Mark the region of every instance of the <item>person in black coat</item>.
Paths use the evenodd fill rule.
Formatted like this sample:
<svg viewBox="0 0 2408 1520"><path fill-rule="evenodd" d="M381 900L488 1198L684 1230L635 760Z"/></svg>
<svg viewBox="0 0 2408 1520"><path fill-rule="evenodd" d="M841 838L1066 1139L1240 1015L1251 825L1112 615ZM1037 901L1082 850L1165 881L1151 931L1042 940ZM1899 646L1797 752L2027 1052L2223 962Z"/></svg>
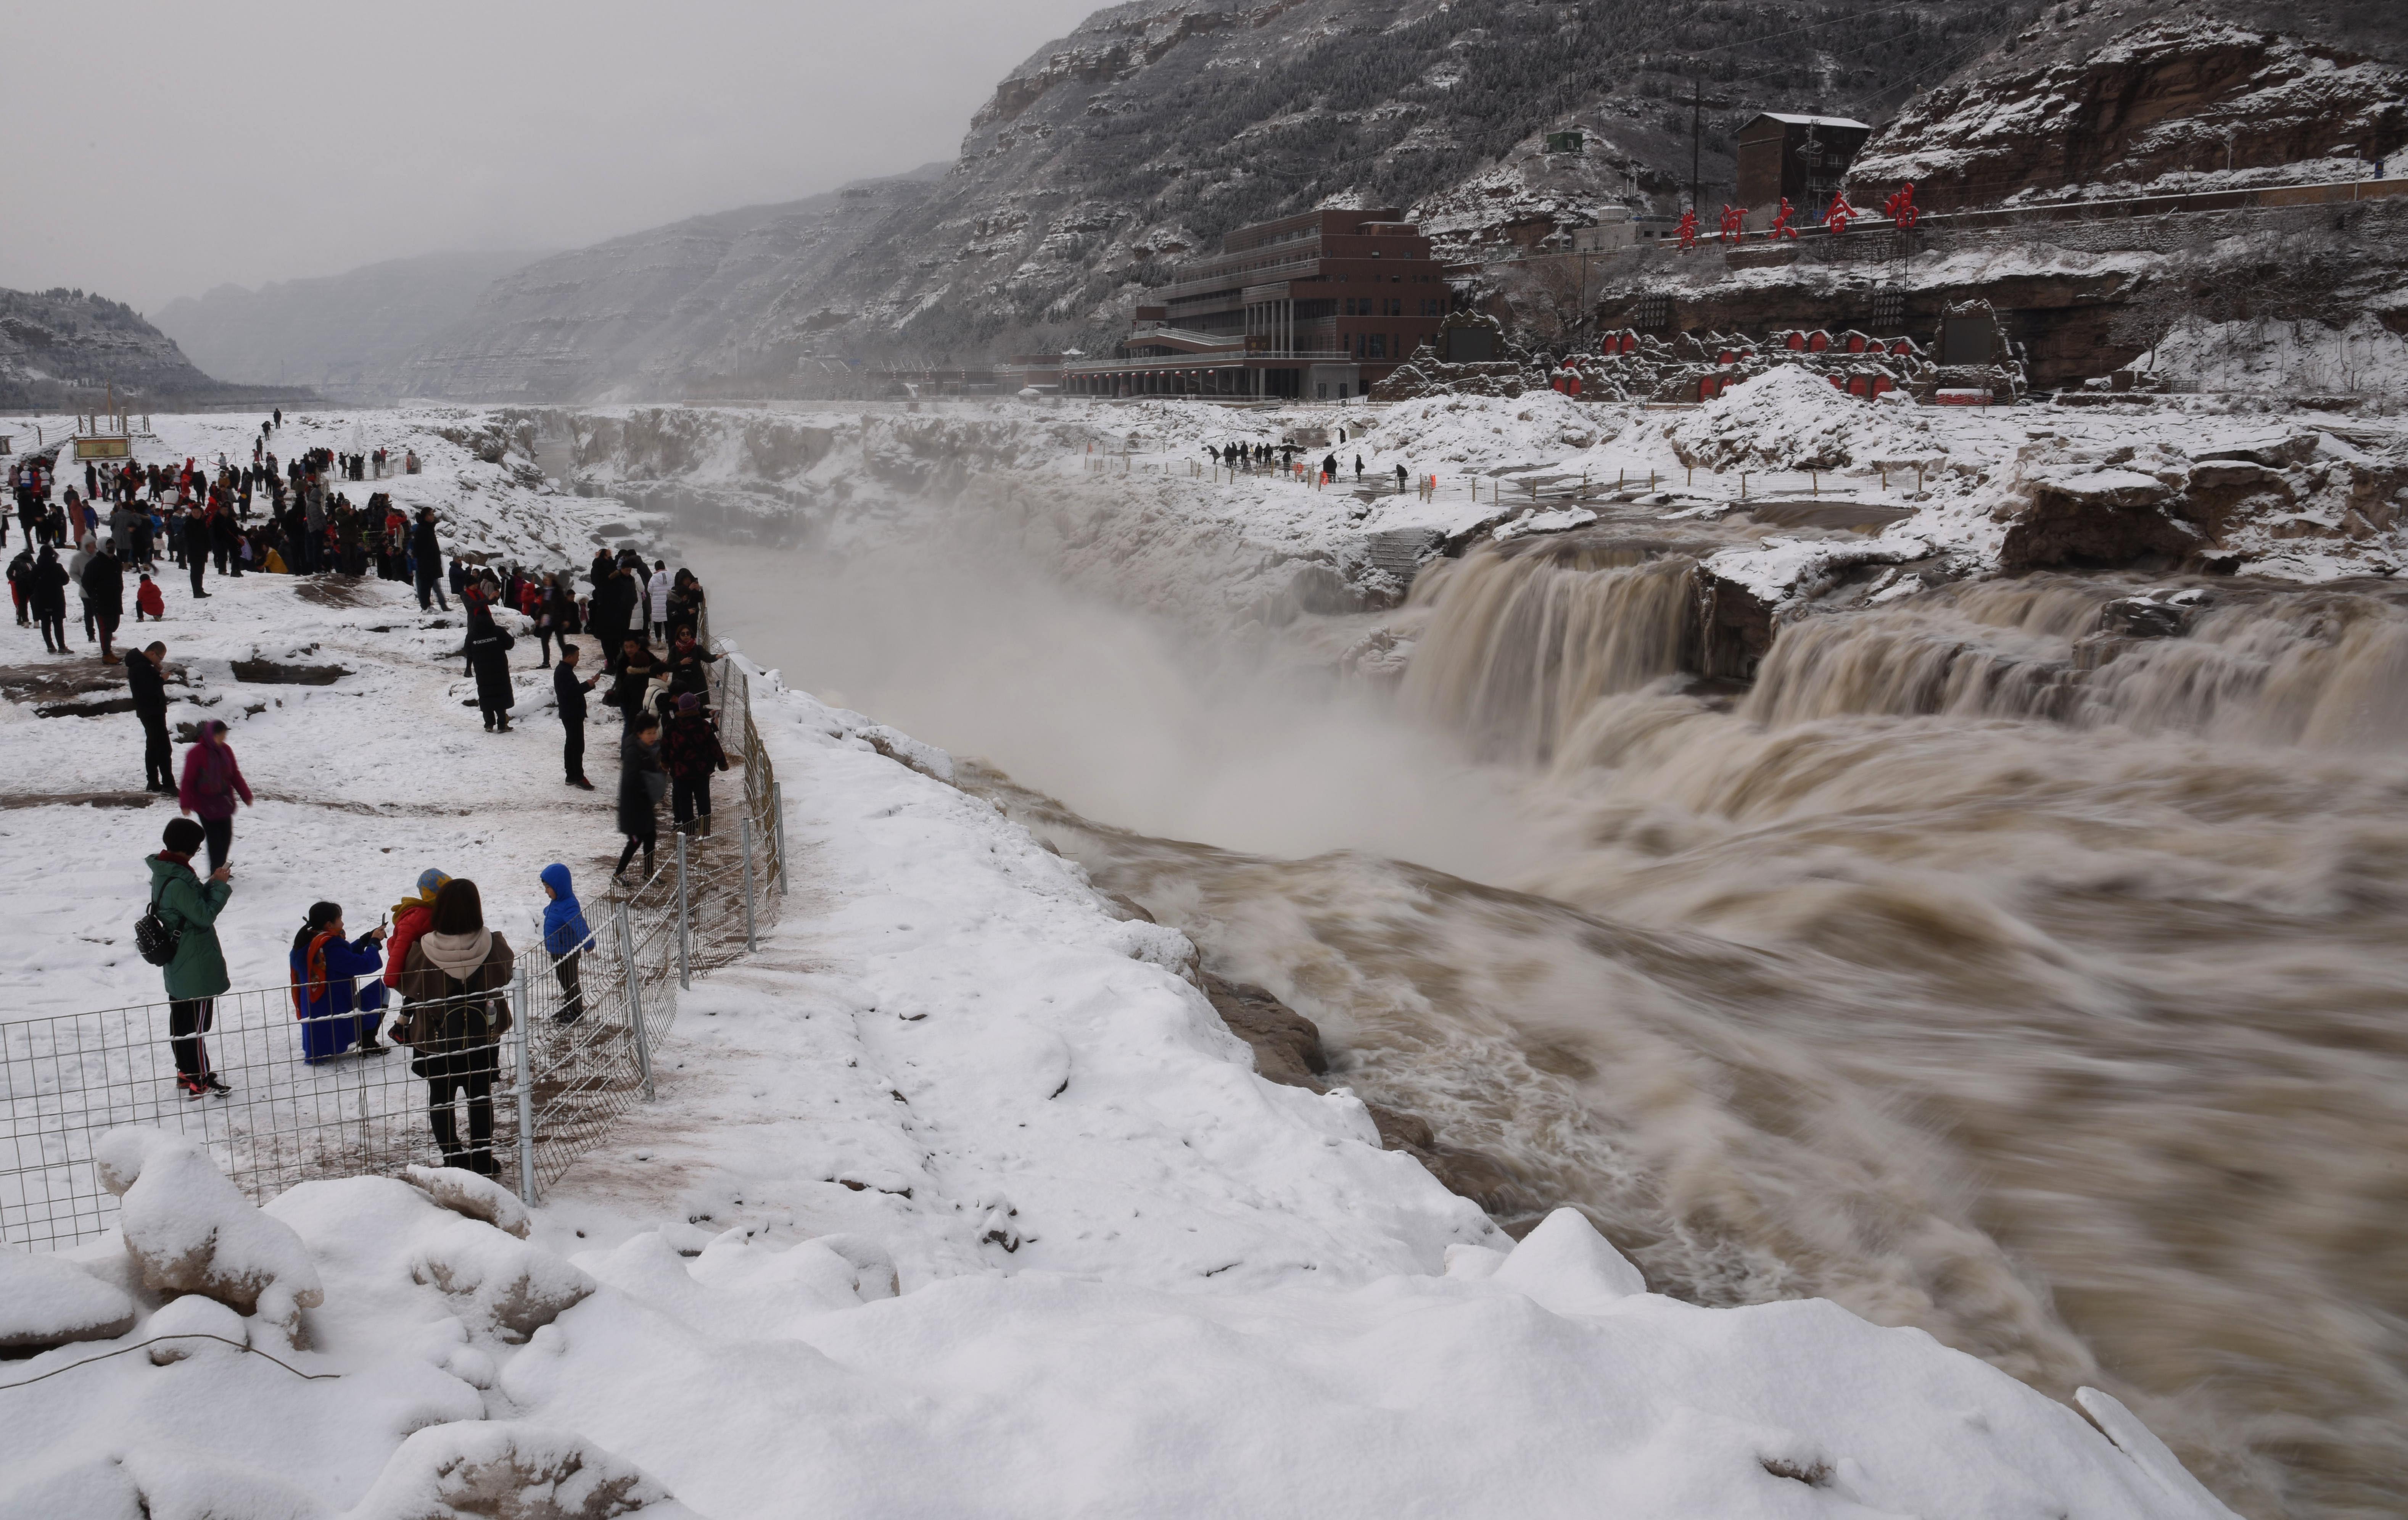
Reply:
<svg viewBox="0 0 2408 1520"><path fill-rule="evenodd" d="M123 606L123 581L121 563L105 540L86 564L80 581L80 591L101 647L103 664L119 664L119 658L111 650L111 639L122 620Z"/></svg>
<svg viewBox="0 0 2408 1520"><path fill-rule="evenodd" d="M627 840L613 874L613 881L623 882L624 870L639 848L643 853L645 879L652 877L657 839L657 805L668 783L660 763L656 749L660 727L658 718L647 710L627 731L621 746L622 769L617 802L617 825Z"/></svg>
<svg viewBox="0 0 2408 1520"><path fill-rule="evenodd" d="M128 652L124 659L129 693L145 735L146 791L173 796L179 791L172 762L172 752L166 720L167 700L164 683L165 643L154 641L145 649Z"/></svg>
<svg viewBox="0 0 2408 1520"><path fill-rule="evenodd" d="M30 626L33 622L31 576L34 568L34 546L29 538L8 564L7 577L12 591L18 625Z"/></svg>
<svg viewBox="0 0 2408 1520"><path fill-rule="evenodd" d="M487 732L510 732L509 710L515 702L507 652L514 644L514 638L500 627L480 595L468 598L466 655L477 684L478 700Z"/></svg>
<svg viewBox="0 0 2408 1520"><path fill-rule="evenodd" d="M590 791L595 785L584 776L582 765L587 717L586 695L602 679L599 673L581 681L577 676L581 651L564 639L559 660L552 676L559 714L565 729L564 758L566 784Z"/></svg>
<svg viewBox="0 0 2408 1520"><path fill-rule="evenodd" d="M698 645L694 629L688 626L679 628L666 663L668 673L667 690L672 696L692 694L709 699L709 668L720 657Z"/></svg>
<svg viewBox="0 0 2408 1520"><path fill-rule="evenodd" d="M64 632L65 593L70 578L64 566L59 563L55 548L45 543L27 579L29 599L45 640L46 649L57 652L68 652L69 647Z"/></svg>
<svg viewBox="0 0 2408 1520"><path fill-rule="evenodd" d="M630 630L624 635L620 657L610 668L614 678L610 691L606 695L605 702L621 710L625 733L631 733L640 717L650 709L651 684L666 672L662 664L651 652L639 633Z"/></svg>
<svg viewBox="0 0 2408 1520"><path fill-rule="evenodd" d="M420 508L410 537L411 553L414 560L416 591L423 611L437 607L448 612L449 605L443 591L443 562L437 538L435 513L432 508Z"/></svg>
<svg viewBox="0 0 2408 1520"><path fill-rule="evenodd" d="M595 591L589 610L588 626L614 671L620 662L622 646L635 626L636 591L630 577L623 569L614 567Z"/></svg>

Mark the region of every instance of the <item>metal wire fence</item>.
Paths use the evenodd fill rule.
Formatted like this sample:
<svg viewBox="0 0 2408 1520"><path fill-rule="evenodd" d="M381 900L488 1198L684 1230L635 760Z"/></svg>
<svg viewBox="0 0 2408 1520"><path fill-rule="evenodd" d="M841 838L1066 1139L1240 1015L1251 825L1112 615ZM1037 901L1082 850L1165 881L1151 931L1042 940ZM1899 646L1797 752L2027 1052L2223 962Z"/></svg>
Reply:
<svg viewBox="0 0 2408 1520"><path fill-rule="evenodd" d="M222 1171L257 1202L312 1179L386 1173L480 1152L494 1157L500 1178L532 1202L636 1104L653 1097L652 1052L674 1022L678 995L696 972L730 962L752 947L772 895L784 896L785 864L778 782L751 719L749 681L734 659L721 659L714 695L741 796L708 836L682 834L649 880L588 905L590 943L556 959L538 945L518 946L509 1027L473 1065L492 1074L466 1095L449 1147L437 1140L430 1083L412 1068L413 1051L393 1043L406 1007L303 1020L289 986L230 992L199 1008L165 1002L0 1023L0 1105L7 1143L0 1157L0 1237L18 1248L52 1249L88 1240L113 1226L119 1201L100 1186L91 1155L97 1137L123 1124L152 1125L204 1143ZM179 1070L213 1077L225 1090L187 1097ZM490 1141L475 1099L490 1096ZM382 1028L382 1051L362 1054Z"/></svg>

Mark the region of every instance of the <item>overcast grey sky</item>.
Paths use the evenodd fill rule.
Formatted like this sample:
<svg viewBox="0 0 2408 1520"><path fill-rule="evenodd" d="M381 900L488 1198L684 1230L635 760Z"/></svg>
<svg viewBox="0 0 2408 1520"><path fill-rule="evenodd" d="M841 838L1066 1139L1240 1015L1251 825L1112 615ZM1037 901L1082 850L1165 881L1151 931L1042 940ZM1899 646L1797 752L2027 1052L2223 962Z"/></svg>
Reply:
<svg viewBox="0 0 2408 1520"><path fill-rule="evenodd" d="M17 0L10 12L11 58L0 89L0 287L84 287L150 310L227 281L250 286L440 249L569 247L699 213L793 198L953 155L970 117L1008 70L1100 6L1099 0L400 0L373 5L274 0Z"/></svg>

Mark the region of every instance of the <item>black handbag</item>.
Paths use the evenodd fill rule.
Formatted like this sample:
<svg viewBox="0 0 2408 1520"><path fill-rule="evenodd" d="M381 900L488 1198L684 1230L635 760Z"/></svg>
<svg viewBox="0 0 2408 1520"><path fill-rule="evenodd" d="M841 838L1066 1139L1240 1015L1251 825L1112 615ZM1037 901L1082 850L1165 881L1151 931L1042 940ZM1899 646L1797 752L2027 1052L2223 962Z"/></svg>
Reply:
<svg viewBox="0 0 2408 1520"><path fill-rule="evenodd" d="M181 930L170 929L159 912L157 890L155 886L148 910L135 924L134 932L137 951L148 964L164 967L172 962L179 946Z"/></svg>

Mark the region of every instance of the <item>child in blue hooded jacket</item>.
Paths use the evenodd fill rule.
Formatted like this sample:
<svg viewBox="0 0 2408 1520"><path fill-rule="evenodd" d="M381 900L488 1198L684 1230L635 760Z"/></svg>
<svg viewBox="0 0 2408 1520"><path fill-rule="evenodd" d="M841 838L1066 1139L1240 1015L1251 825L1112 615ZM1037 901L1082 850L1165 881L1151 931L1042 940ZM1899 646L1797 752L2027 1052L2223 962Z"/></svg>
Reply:
<svg viewBox="0 0 2408 1520"><path fill-rule="evenodd" d="M593 945L593 939L573 889L569 870L564 864L552 863L539 872L539 880L550 898L543 916L543 949L554 960L553 970L566 997L562 1011L553 1019L560 1025L573 1025L583 1013L580 968L580 954Z"/></svg>

